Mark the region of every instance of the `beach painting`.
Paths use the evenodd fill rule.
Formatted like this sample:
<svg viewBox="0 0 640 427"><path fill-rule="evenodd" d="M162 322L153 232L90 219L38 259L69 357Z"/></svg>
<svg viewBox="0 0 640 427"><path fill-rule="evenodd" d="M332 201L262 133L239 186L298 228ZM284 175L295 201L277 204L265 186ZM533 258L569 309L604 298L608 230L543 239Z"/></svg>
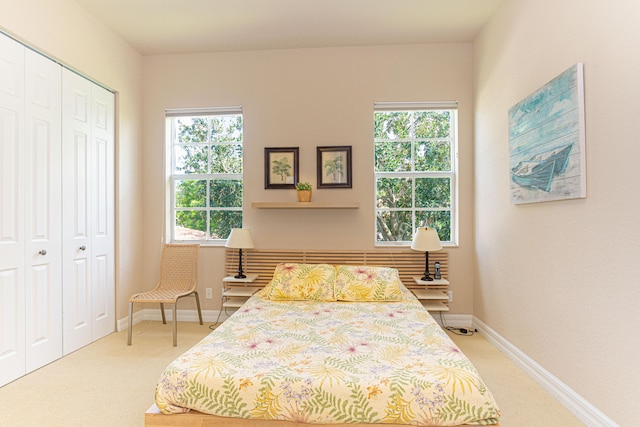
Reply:
<svg viewBox="0 0 640 427"><path fill-rule="evenodd" d="M584 88L583 65L579 62L509 109L508 114L510 162L510 198L512 204L518 204L553 201L586 197Z"/></svg>

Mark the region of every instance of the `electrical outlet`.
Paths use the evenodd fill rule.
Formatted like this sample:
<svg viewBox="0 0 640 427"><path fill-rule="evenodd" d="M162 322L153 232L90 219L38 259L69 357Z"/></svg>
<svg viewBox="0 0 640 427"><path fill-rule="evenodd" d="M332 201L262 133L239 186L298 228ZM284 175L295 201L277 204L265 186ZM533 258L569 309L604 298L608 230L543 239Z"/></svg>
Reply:
<svg viewBox="0 0 640 427"><path fill-rule="evenodd" d="M211 299L213 298L212 289L213 288L206 288L206 299Z"/></svg>
<svg viewBox="0 0 640 427"><path fill-rule="evenodd" d="M449 302L453 302L453 291L448 291L448 300Z"/></svg>

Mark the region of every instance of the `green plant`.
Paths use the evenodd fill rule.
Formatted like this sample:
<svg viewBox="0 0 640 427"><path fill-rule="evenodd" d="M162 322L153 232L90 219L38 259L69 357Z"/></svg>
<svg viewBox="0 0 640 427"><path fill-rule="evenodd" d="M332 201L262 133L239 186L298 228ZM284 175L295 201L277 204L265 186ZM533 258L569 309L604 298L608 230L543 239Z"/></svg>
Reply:
<svg viewBox="0 0 640 427"><path fill-rule="evenodd" d="M311 191L312 187L310 183L306 182L298 182L296 185L296 190L303 191Z"/></svg>

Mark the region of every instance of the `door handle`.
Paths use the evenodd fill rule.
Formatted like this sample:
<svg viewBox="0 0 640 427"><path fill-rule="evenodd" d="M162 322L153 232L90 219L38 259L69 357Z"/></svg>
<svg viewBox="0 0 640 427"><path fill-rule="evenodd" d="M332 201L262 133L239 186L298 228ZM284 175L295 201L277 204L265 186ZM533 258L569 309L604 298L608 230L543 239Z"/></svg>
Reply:
<svg viewBox="0 0 640 427"><path fill-rule="evenodd" d="M41 249L38 253L38 254L43 255L43 256L47 254L47 251L43 249L42 251Z"/></svg>
<svg viewBox="0 0 640 427"><path fill-rule="evenodd" d="M86 246L84 245L83 245L79 247L79 250L84 251L86 250Z"/></svg>

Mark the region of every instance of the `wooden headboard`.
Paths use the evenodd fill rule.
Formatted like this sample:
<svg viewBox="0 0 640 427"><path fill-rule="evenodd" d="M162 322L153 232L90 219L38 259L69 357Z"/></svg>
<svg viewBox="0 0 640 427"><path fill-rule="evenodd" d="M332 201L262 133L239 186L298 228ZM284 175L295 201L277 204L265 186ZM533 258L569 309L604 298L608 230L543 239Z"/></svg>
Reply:
<svg viewBox="0 0 640 427"><path fill-rule="evenodd" d="M243 250L243 270L245 274L256 274L260 276L252 283L258 286L265 286L271 279L276 265L283 262L304 263L312 264L325 263L330 264L383 266L396 268L399 272L400 278L407 287L415 286L414 276L421 277L424 272L425 254L406 248L387 248L361 251L351 250L280 250L258 249ZM433 276L435 261L440 262L442 278L448 278L448 254L446 250L429 252L429 270ZM225 248L225 275L229 276L237 274L238 266L238 249Z"/></svg>

